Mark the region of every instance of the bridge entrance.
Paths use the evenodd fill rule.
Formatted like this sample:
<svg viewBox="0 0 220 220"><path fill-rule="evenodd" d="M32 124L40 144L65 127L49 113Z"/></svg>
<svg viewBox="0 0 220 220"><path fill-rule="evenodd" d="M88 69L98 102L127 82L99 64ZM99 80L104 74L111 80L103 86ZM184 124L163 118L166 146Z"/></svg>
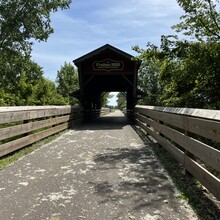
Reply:
<svg viewBox="0 0 220 220"><path fill-rule="evenodd" d="M134 58L133 56L110 45L107 44L83 56L78 58L73 61L78 68L79 79L80 89L72 93L72 96L77 98L80 102L84 109L101 109L101 100L103 92L117 92L115 91L123 92L127 94L127 109L133 109L136 104L138 97L142 94L137 88L137 77L138 69L140 65L140 61L132 58Z"/></svg>

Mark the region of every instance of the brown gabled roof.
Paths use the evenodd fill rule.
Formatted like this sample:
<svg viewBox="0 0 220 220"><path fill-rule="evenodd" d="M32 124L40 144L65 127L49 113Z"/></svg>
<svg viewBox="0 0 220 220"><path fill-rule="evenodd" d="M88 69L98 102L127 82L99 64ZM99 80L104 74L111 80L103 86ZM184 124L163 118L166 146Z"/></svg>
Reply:
<svg viewBox="0 0 220 220"><path fill-rule="evenodd" d="M107 44L90 52L74 60L73 61L76 66L79 65L77 64L88 59L108 49L117 53L129 59L134 58L133 56L117 48L110 45L111 44Z"/></svg>

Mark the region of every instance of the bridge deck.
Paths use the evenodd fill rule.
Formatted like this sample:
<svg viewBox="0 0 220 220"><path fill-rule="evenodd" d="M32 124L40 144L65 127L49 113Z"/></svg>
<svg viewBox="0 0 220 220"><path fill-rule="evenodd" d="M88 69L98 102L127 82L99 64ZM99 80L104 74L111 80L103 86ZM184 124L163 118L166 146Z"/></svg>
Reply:
<svg viewBox="0 0 220 220"><path fill-rule="evenodd" d="M196 218L191 209L182 201L178 199L177 192L174 186L164 170L153 154L150 146L146 146L136 133L128 123L122 113L117 111L80 127L69 131L56 140L0 171L0 219L12 219L21 220L29 219L40 220L44 219L53 220L104 220L117 219L128 220L132 219L143 220L178 219L183 220Z"/></svg>

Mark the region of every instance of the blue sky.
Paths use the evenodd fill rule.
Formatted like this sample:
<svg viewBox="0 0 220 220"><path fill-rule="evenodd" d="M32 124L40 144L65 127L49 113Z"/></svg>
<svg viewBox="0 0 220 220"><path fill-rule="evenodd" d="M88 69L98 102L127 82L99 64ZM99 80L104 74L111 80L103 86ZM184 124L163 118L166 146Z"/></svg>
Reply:
<svg viewBox="0 0 220 220"><path fill-rule="evenodd" d="M149 42L159 45L161 36L175 33L170 27L179 22L179 18L182 14L182 11L175 0L89 0L73 0L70 9L59 11L53 14L51 18L52 25L54 32L49 38L47 42L36 42L33 48L32 55L32 59L38 63L43 69L45 77L51 80L55 80L57 72L65 62L69 62L107 43L135 56L138 55L130 48L135 45L139 45L142 49Z"/></svg>

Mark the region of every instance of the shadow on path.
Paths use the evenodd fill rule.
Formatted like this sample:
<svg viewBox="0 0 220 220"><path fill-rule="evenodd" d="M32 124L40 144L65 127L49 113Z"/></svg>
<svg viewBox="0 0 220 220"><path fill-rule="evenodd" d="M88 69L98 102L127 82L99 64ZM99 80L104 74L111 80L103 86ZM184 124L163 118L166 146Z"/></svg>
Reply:
<svg viewBox="0 0 220 220"><path fill-rule="evenodd" d="M89 183L95 188L95 193L101 197L100 203L115 203L121 206L129 207L129 210L133 210L134 213L137 212L141 213L143 211L148 213L152 216L158 214L165 219L174 219L173 215L181 219L187 219L187 215L180 218L181 214L181 209L184 207L180 207L181 203L176 203L177 199L174 188L169 179L164 171L159 165L156 159L150 150L145 146L142 147L137 149L133 148L107 148L105 153L98 154L94 157L94 161L96 164L94 170L101 173L108 173L107 178L104 178L103 181L91 182ZM111 172L118 172L117 176L111 177ZM173 214L170 213L171 208ZM111 178L107 179L109 175Z"/></svg>
<svg viewBox="0 0 220 220"><path fill-rule="evenodd" d="M105 115L107 116L103 116L93 119L87 120L83 120L77 127L77 130L107 130L112 129L110 130L119 129L123 129L124 126L132 124L131 123L131 122L127 117L123 115L117 116ZM74 129L76 126L73 126Z"/></svg>
<svg viewBox="0 0 220 220"><path fill-rule="evenodd" d="M185 174L184 167L180 164L164 149L160 145L149 140L145 133L144 133L135 126L134 125L134 129L139 136L143 141L143 142L148 143L160 162L165 168L168 172L173 182L180 192L179 197L183 199L188 201L188 202L197 214L200 220L220 220L220 202L213 196L194 178L189 174Z"/></svg>

